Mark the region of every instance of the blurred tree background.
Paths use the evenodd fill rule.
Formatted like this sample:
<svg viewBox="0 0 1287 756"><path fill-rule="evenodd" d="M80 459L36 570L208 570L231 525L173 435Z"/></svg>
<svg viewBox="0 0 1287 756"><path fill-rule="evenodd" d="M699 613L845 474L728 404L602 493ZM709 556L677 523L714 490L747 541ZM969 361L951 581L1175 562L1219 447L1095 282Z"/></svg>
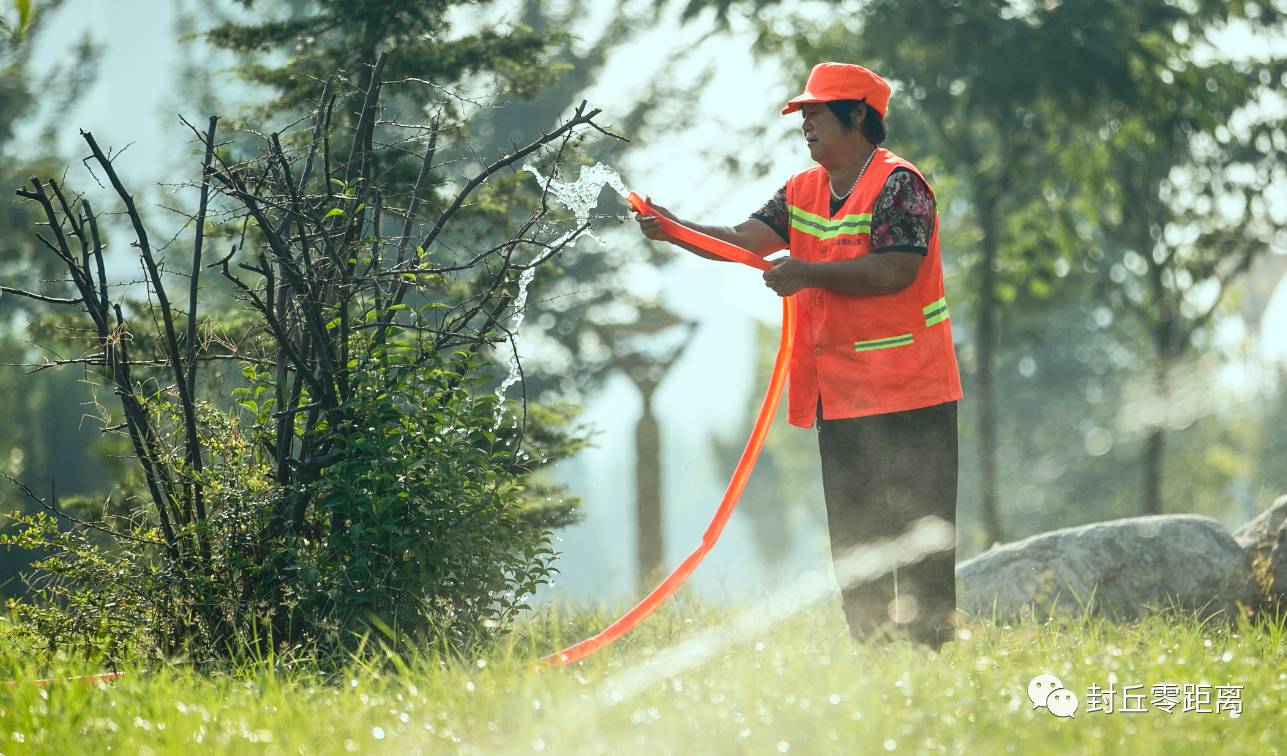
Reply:
<svg viewBox="0 0 1287 756"><path fill-rule="evenodd" d="M70 290L58 269L57 259L41 250L32 232L37 217L33 208L15 201L15 191L33 175L59 175L63 169L63 157L48 152L21 150L16 140L19 125L34 132L36 144L48 144L69 108L93 81L98 52L87 37L64 42L65 56L53 66L38 66L32 58L32 48L47 31L46 20L65 0L46 0L36 3L7 0L0 12L0 195L0 284L20 289L41 290L53 296L67 296ZM54 376L29 374L23 368L2 367L6 398L0 405L0 469L47 493L55 480L59 494L94 494L109 488L109 479L93 450L98 434L86 432L81 423L87 394L79 385L79 375L71 369ZM0 294L0 365L18 365L38 359L26 328L41 305L17 296ZM21 558L0 558L0 596L19 588L14 578L28 560ZM0 486L0 511L25 510L28 504L8 482Z"/></svg>
<svg viewBox="0 0 1287 756"><path fill-rule="evenodd" d="M1257 274L1280 278L1287 247L1283 152L1287 141L1275 96L1287 82L1283 45L1267 59L1226 59L1210 40L1233 23L1282 40L1282 9L1253 3L1097 1L1041 4L946 0L913 3L873 0L838 5L820 28L810 11L761 15L759 29L762 50L787 57L801 76L822 59L861 62L895 82L888 146L924 167L937 190L954 325L967 393L962 415L961 540L964 554L1050 529L1136 514L1194 512L1239 522L1287 487L1284 464L1272 455L1284 438L1280 375L1245 389L1240 397L1216 388L1222 369L1257 352L1255 343L1234 351L1215 337L1217 323L1242 325L1244 342L1255 340L1266 301L1238 310L1229 294ZM738 12L739 4L717 3L723 14Z"/></svg>

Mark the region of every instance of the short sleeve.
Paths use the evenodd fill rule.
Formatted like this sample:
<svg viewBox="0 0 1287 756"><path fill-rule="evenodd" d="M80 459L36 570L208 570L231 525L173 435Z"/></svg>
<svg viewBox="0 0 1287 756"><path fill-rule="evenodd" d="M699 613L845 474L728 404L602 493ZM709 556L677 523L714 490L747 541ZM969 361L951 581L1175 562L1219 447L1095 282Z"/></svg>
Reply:
<svg viewBox="0 0 1287 756"><path fill-rule="evenodd" d="M872 253L899 251L916 252L923 255L927 254L929 242L934 228L936 207L934 196L922 179L911 171L901 168L891 173L877 198L872 214L872 228L871 233Z"/></svg>
<svg viewBox="0 0 1287 756"><path fill-rule="evenodd" d="M781 237L784 242L789 242L788 235L788 214L785 188L784 184L760 209L752 213L750 217L762 221Z"/></svg>

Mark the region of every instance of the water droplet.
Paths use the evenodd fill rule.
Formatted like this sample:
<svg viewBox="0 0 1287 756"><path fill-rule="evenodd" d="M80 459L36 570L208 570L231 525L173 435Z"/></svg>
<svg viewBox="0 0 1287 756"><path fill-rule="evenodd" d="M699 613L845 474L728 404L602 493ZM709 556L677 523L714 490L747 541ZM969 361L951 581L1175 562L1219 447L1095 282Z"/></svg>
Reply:
<svg viewBox="0 0 1287 756"><path fill-rule="evenodd" d="M617 172L610 167L597 162L594 166L582 166L578 179L572 183L566 183L559 181L552 176L547 179L531 164L524 165L523 170L533 174L558 202L568 208L574 214L578 226L588 221L591 212L598 203L598 199L605 184L611 187L624 199L628 196L628 191ZM593 229L589 229L586 234L602 245L607 244L594 233ZM562 243L563 238L554 243Z"/></svg>
<svg viewBox="0 0 1287 756"><path fill-rule="evenodd" d="M372 729L372 735L375 739L380 740L384 739L385 735L385 730L381 727L377 726Z"/></svg>

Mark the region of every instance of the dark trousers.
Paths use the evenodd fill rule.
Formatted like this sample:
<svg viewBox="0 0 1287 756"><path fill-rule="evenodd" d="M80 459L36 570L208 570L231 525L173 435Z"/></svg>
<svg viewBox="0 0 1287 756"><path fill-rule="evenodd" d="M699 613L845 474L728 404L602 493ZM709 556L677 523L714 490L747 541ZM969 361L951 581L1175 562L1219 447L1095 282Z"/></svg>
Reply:
<svg viewBox="0 0 1287 756"><path fill-rule="evenodd" d="M955 527L958 453L956 401L914 410L851 419L819 420L818 427L823 480L833 561L847 556L856 547L900 536L924 516L935 515ZM841 587L844 613L852 636L858 641L877 635L905 636L936 648L954 636L950 618L955 608L955 548L925 556L914 563L894 568L877 578Z"/></svg>

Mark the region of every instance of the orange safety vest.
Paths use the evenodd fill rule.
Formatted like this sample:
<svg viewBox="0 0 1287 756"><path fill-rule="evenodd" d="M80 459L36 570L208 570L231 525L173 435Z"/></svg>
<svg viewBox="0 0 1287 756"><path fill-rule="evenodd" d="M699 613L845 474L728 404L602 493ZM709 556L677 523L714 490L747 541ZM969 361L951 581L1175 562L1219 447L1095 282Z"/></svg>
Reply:
<svg viewBox="0 0 1287 756"><path fill-rule="evenodd" d="M795 294L799 312L790 367L788 422L801 428L813 426L820 396L823 419L851 418L909 410L961 399L962 393L944 293L937 215L926 255L912 284L897 293L882 295L851 295L821 288L806 288ZM893 170L903 167L924 178L911 163L878 146L870 165L838 212L831 216L829 177L821 165L792 176L785 185L789 216L789 254L808 262L834 262L858 258L871 253L871 214L879 194Z"/></svg>

